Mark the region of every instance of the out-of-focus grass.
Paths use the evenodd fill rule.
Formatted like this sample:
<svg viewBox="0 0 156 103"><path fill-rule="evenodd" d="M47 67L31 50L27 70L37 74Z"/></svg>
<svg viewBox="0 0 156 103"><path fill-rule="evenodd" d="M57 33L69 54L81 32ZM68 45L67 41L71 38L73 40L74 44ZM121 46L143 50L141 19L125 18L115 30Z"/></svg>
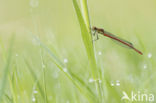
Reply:
<svg viewBox="0 0 156 103"><path fill-rule="evenodd" d="M6 86L2 96L3 103L29 103L33 102L40 103L88 103L93 102L97 95L93 79L86 52L81 38L80 31L76 15L71 1L54 1L49 0L44 2L39 0L38 6L31 7L29 1L22 3L17 0L16 3L4 2L0 6L4 11L4 8L8 8L5 14L1 15L2 19L0 21L0 69L0 81L2 82L5 72L3 71L7 60L5 57L9 55L7 51L9 47L9 38L11 33L16 31L16 40L13 47L12 60L9 76L9 82ZM132 42L139 49L143 51L144 55L142 57L133 51L119 46L105 37L100 36L100 40L95 42L95 51L97 61L97 65L99 68L104 103L124 103L121 99L123 90L128 94L132 91L144 91L155 94L156 89L155 86L156 84L155 79L156 55L155 57L156 48L154 44L156 44L155 38L156 16L156 11L155 1L140 1L133 0L129 1L119 0L118 1L112 0L88 1L89 5L89 12L91 20L91 25L94 25L98 27L102 27L107 30L118 35L123 38L127 38L127 40ZM39 41L35 39L26 31L30 31L38 37ZM54 62L55 57L51 56L52 52L59 61ZM120 86L116 86L116 81L120 81ZM60 66L59 62L64 65L59 70ZM41 41L45 45L43 46L39 45ZM16 6L19 2L21 6Z"/></svg>
<svg viewBox="0 0 156 103"><path fill-rule="evenodd" d="M0 78L2 78L1 81L0 91L1 89L0 94L0 102L2 102L2 98L4 97L7 83L8 79L8 75L10 72L10 70L11 66L10 68L12 54L13 50L12 52L13 45L14 37L13 35L12 39L11 39L9 44L10 44L7 54L6 56L5 54L5 60L4 58L5 62L5 66L3 72L3 76ZM9 98L8 95L7 97Z"/></svg>

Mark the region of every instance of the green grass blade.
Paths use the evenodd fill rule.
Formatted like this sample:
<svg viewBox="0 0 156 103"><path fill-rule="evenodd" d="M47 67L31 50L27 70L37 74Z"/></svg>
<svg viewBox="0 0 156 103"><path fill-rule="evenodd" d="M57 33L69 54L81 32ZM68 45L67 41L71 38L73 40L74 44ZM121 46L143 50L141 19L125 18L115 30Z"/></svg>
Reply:
<svg viewBox="0 0 156 103"><path fill-rule="evenodd" d="M89 94L91 94L92 99L93 98L96 98L96 96L86 83L82 80L84 79L79 78L78 76L73 73L70 73L74 79L78 82L80 83L78 84L80 84L86 89Z"/></svg>
<svg viewBox="0 0 156 103"><path fill-rule="evenodd" d="M82 16L82 14L78 6L78 4L76 0L73 0L73 4L77 15L78 20L80 25L82 38L85 46L88 57L89 63L92 70L93 78L96 79L98 78L96 70L97 66L96 67L96 62L94 52L93 46L91 33L90 32L87 28L86 24Z"/></svg>
<svg viewBox="0 0 156 103"><path fill-rule="evenodd" d="M82 12L85 23L88 30L89 32L90 30L90 21L88 9L87 2L87 0L80 0L81 4Z"/></svg>
<svg viewBox="0 0 156 103"><path fill-rule="evenodd" d="M81 93L87 98L90 103L95 103L96 101L97 100L93 97L91 98L90 96L92 95L88 94L89 93L84 91L87 91L83 89L72 77L69 73L64 71L63 68L65 67L63 63L62 64L61 60L58 59L53 53L54 52L50 52L52 51L47 47L46 48L46 44L45 46L37 37L36 40L40 43L41 47L43 47L46 52L51 56L53 62L60 70L61 71L66 75L66 78L67 76L70 81L71 79L71 81L80 92Z"/></svg>
<svg viewBox="0 0 156 103"><path fill-rule="evenodd" d="M97 65L95 57L93 45L93 41L91 32L90 28L92 27L90 27L89 16L87 6L87 0L81 0L82 5L83 17L82 14L79 8L78 4L76 0L73 0L73 4L77 15L78 20L80 25L81 33L84 45L85 45L86 50L88 57L90 67L92 71L92 73L94 80L97 80L99 79ZM101 84L97 81L95 83L98 95L100 101L99 102L102 100L102 93L101 91L103 90L100 90Z"/></svg>
<svg viewBox="0 0 156 103"><path fill-rule="evenodd" d="M1 103L2 99L5 89L7 81L8 74L10 70L11 59L12 53L12 49L13 45L14 37L11 38L10 46L8 52L8 56L6 62L6 66L5 64L3 75L1 84L0 89L0 101Z"/></svg>
<svg viewBox="0 0 156 103"><path fill-rule="evenodd" d="M40 49L40 56L42 64L41 62L42 66L42 70L43 76L43 86L44 90L43 88L44 92L44 99L45 101L43 102L48 103L47 95L47 91L45 90L47 90L46 85L46 76L45 72L47 72L45 70L47 69L45 65L45 69L43 66L45 64L43 58L42 49Z"/></svg>
<svg viewBox="0 0 156 103"><path fill-rule="evenodd" d="M2 55L3 60L6 61L6 53L7 53L5 49L4 44L3 45L1 38L0 41L0 47L1 51L0 52Z"/></svg>
<svg viewBox="0 0 156 103"><path fill-rule="evenodd" d="M25 63L28 68L28 69L30 72L34 80L35 82L36 80L37 86L38 88L43 99L44 99L45 95L44 97L44 92L40 83L37 76L36 75L28 61L25 59L24 58Z"/></svg>
<svg viewBox="0 0 156 103"><path fill-rule="evenodd" d="M11 99L9 96L10 95L5 94L5 98L7 99L9 103L13 103L12 97Z"/></svg>

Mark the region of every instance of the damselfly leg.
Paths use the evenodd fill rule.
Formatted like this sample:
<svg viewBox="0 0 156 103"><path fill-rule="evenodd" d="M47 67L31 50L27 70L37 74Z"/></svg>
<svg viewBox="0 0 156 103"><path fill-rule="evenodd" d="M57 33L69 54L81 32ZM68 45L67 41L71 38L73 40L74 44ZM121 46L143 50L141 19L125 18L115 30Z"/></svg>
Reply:
<svg viewBox="0 0 156 103"><path fill-rule="evenodd" d="M93 36L95 37L96 35L96 38L92 40L95 41L99 39L99 37L97 31L95 31L97 30L93 31Z"/></svg>

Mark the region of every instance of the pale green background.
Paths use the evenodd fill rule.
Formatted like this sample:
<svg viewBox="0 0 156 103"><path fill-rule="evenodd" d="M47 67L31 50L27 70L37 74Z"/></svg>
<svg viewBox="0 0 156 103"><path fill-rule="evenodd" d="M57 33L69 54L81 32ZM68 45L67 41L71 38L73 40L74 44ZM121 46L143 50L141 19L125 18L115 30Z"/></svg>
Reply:
<svg viewBox="0 0 156 103"><path fill-rule="evenodd" d="M68 63L67 67L69 67L71 71L83 79L90 87L94 92L94 85L88 83L89 78L91 78L91 71L88 67L88 62L87 57L81 37L79 24L73 7L72 0L5 0L1 0L0 7L0 39L1 43L0 54L0 65L1 71L0 75L2 76L5 63L5 56L8 47L11 35L15 34L16 36L13 53L13 65L15 66L17 74L16 78L20 78L17 84L20 88L17 92L13 94L16 98L19 94L22 98L16 100L17 103L26 103L30 102L31 94L34 83L23 61L23 57L27 59L33 67L33 69L38 76L39 80L42 79L40 56L40 50L37 42L33 38L32 34L39 36L42 42L43 41L63 62L64 58L68 58ZM132 90L144 90L145 89L155 94L156 88L155 89L156 81L155 83L156 51L156 0L88 0L88 5L90 17L91 25L103 28L108 31L113 33L133 43L135 47L142 51L144 55L142 56L138 54L134 51L127 48L123 48L117 45L108 38L101 36L99 40L94 43L98 61L98 65L102 68L102 76L106 72L109 82L119 80L121 85L115 89L119 90L119 94L121 94L123 90L129 92ZM53 77L57 71L57 67L52 63L46 53L44 53L46 64L49 68L46 73L48 93L48 98L49 102L64 103L68 100L72 103L87 103L86 99L79 93L65 76L61 73L59 74L58 79L53 78ZM112 97L106 96L107 103L115 103ZM58 82L62 85L61 90L56 88ZM98 52L102 52L102 56L98 56ZM30 5L33 1L37 4ZM22 92L27 91L27 96ZM149 54L151 54L152 58L148 58ZM144 69L145 64L148 68ZM8 84L8 88L12 85ZM51 95L53 99L49 99ZM105 90L103 92L107 94ZM9 97L13 99L13 96ZM67 92L69 96L66 95Z"/></svg>

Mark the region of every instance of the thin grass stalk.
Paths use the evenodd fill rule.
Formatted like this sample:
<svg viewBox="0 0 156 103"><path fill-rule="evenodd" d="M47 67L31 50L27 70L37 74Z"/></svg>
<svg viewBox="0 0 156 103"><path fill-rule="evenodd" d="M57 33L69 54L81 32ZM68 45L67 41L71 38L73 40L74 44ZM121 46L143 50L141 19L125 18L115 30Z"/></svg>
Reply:
<svg viewBox="0 0 156 103"><path fill-rule="evenodd" d="M88 4L87 0L80 0L81 4L82 13L85 23L87 27L87 29L90 33L90 26L91 28L89 15L88 8Z"/></svg>
<svg viewBox="0 0 156 103"><path fill-rule="evenodd" d="M100 87L101 87L101 84L99 82L98 70L96 61L94 47L92 41L93 40L92 37L91 30L90 21L88 9L87 0L80 0L81 4L81 10L79 13L79 15L78 12L77 13L77 15L79 19L80 26L81 26L81 31L85 30L83 29L88 29L85 31L87 31L86 33L82 32L82 37L84 41L84 45L85 45L88 56L89 61L93 76L94 80L96 81L95 84L99 99L99 102L101 102L102 98L102 91ZM82 10L82 13L83 18L82 18L84 21L81 21L80 18L81 19L80 17L82 16L78 16L81 15L81 12ZM86 27L87 28L84 28L80 25L84 25L80 23L83 23L84 22ZM87 38L86 40L85 42L85 38ZM76 10L77 12L79 10ZM75 6L77 6L76 4Z"/></svg>
<svg viewBox="0 0 156 103"><path fill-rule="evenodd" d="M43 78L43 82L44 96L44 102L47 103L48 103L47 96L46 82L46 77L45 72L46 74L46 68L43 58L43 52L40 46L40 55L42 64L42 68Z"/></svg>
<svg viewBox="0 0 156 103"><path fill-rule="evenodd" d="M0 103L2 102L2 98L4 94L7 82L8 77L7 79L10 69L11 59L12 55L12 51L14 39L14 34L11 39L10 46L8 52L8 54L5 67L4 66L4 70L2 80L0 88Z"/></svg>

